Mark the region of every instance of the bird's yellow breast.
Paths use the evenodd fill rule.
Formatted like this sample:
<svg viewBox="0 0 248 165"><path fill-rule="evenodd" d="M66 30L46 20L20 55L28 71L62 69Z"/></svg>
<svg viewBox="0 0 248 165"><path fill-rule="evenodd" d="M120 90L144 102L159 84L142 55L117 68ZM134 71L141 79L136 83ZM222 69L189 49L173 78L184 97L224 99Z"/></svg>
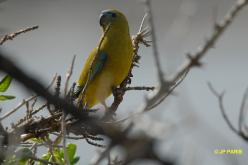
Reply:
<svg viewBox="0 0 248 165"><path fill-rule="evenodd" d="M108 33L104 38L100 46L100 51L107 53L107 59L102 69L91 82L88 83L83 98L83 102L86 103L89 108L93 106L99 102L103 102L112 92L112 88L117 86L121 84L123 80L127 77L129 70L132 64L133 52L132 41L128 31L126 32L119 29L110 29ZM88 58L84 67L82 73L78 82L80 85L85 84L87 77L89 71L90 65L99 51L95 48L92 52Z"/></svg>

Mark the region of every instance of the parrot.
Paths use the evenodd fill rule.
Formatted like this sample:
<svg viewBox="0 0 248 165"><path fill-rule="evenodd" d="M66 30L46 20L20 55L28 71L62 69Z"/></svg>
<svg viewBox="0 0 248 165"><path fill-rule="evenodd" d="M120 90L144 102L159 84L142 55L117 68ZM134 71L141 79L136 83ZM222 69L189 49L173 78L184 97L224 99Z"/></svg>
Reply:
<svg viewBox="0 0 248 165"><path fill-rule="evenodd" d="M92 50L87 59L82 70L79 78L77 82L77 89L76 94L84 107L90 108L99 103L100 103L106 106L105 101L112 93L112 90L120 85L128 75L130 68L132 64L134 54L133 49L132 39L130 35L128 21L125 15L119 11L115 9L109 9L101 12L99 21L101 28L102 26L103 33L97 46Z"/></svg>

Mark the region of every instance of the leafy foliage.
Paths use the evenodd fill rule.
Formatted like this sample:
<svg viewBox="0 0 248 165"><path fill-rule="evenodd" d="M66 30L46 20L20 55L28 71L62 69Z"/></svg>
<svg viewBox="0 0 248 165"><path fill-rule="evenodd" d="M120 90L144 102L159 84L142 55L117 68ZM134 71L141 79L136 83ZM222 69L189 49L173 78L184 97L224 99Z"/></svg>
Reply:
<svg viewBox="0 0 248 165"><path fill-rule="evenodd" d="M13 78L8 75L7 75L1 80L0 85L0 92L5 92L9 87L11 83L12 79Z"/></svg>
<svg viewBox="0 0 248 165"><path fill-rule="evenodd" d="M10 164L19 165L27 165L31 163L29 162L32 162L39 165L44 165L48 163L46 162L50 162L58 164L66 164L64 158L64 149L54 148L52 153L49 151L43 155L42 155L41 159L32 159L36 157L35 156L31 149L24 147L25 148L20 148L15 151L14 154L15 155L12 155L6 159L5 160L3 164L6 165ZM66 148L66 149L68 156L69 162L70 160L70 165L76 165L81 157L77 156L76 155L77 146L74 144L68 144ZM38 161L41 160L43 161Z"/></svg>
<svg viewBox="0 0 248 165"><path fill-rule="evenodd" d="M16 165L14 164L19 165L24 165L28 164L29 161L32 156L33 158L33 153L29 148L23 147L25 148L20 148L15 151L15 153L6 159L3 164L6 165L11 164Z"/></svg>
<svg viewBox="0 0 248 165"><path fill-rule="evenodd" d="M8 75L6 75L0 82L0 92L6 92L8 89L11 83L12 79L13 78ZM15 96L9 95L0 95L0 101L3 101L13 99L15 98Z"/></svg>
<svg viewBox="0 0 248 165"><path fill-rule="evenodd" d="M54 162L55 160L55 163L61 164L65 164L64 155L64 150L62 149L55 148L53 152L53 154L50 152L47 153L42 156L42 159L47 161L50 162ZM77 165L75 164L79 161L80 157L75 155L76 154L77 146L75 144L71 144L71 143L67 145L66 149L70 163L72 165ZM42 163L38 164L41 165L45 165Z"/></svg>

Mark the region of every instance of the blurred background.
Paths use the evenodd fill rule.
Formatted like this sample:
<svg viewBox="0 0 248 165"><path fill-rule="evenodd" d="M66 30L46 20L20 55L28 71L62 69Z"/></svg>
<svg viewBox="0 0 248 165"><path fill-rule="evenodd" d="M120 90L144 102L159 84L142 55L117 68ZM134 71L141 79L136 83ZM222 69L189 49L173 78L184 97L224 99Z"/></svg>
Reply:
<svg viewBox="0 0 248 165"><path fill-rule="evenodd" d="M179 164L190 165L204 165L211 164L216 165L239 164L246 164L248 157L248 145L230 130L221 115L217 100L206 86L209 80L218 91L226 90L224 101L226 111L232 122L237 128L240 103L245 89L248 85L247 76L248 65L247 46L248 39L247 26L248 9L244 9L214 48L203 59L203 68L194 68L188 75L172 96L168 97L163 103L152 111L136 119L137 132L146 133L161 140L158 150L161 156L170 156L176 158ZM7 0L0 2L0 36L31 26L39 25L39 29L19 36L12 41L7 41L2 48L9 54L11 59L15 61L29 73L37 78L45 85L49 84L55 73L62 75L62 81L66 80L65 75L71 62L73 55L76 55L76 61L71 81L76 81L83 66L85 60L89 53L96 45L99 40L102 31L99 25L99 16L102 10L115 8L126 14L129 22L131 34L135 34L138 30L142 18L144 14L144 5L139 0L70 0ZM159 51L162 65L167 76L175 73L180 66L185 60L185 53L194 53L211 33L215 22L221 20L237 0L152 0L152 5ZM142 57L139 68L135 68L134 72L133 85L146 85L153 86L158 84L151 48L142 47L139 52ZM132 91L126 94L117 116L121 119L136 112L144 100L148 92ZM32 94L15 81L7 93L18 96L14 100L1 103L2 114L15 107L18 103ZM81 158L81 164L89 164L96 155L98 148L87 144L83 141L75 141L78 145L78 154ZM214 149L243 149L243 155L214 155ZM25 112L19 110L16 115L4 121L5 126L14 121Z"/></svg>

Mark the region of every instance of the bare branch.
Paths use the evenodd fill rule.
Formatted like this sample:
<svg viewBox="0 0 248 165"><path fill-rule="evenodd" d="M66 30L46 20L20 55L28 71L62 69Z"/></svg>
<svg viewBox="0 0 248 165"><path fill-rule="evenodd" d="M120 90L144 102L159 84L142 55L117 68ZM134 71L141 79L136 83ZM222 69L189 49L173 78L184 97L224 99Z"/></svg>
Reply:
<svg viewBox="0 0 248 165"><path fill-rule="evenodd" d="M70 163L66 147L66 133L67 135L66 131L67 133L66 128L65 118L65 114L63 111L61 119L61 130L62 142L64 153L64 155L65 165L70 165Z"/></svg>
<svg viewBox="0 0 248 165"><path fill-rule="evenodd" d="M8 112L5 114L0 118L0 122L4 119L6 118L15 112L19 109L24 105L25 105L26 101L24 99L20 104L19 102L19 106L18 104L14 109L9 112ZM32 99L33 99L34 96L28 99L26 100L28 101Z"/></svg>
<svg viewBox="0 0 248 165"><path fill-rule="evenodd" d="M219 93L215 90L210 82L207 83L210 90L215 96L218 99L219 107L221 111L221 113L224 119L231 130L238 134L239 134L239 132L232 124L225 111L224 105L223 104L224 92L220 93Z"/></svg>
<svg viewBox="0 0 248 165"><path fill-rule="evenodd" d="M188 71L184 73L181 77L177 77L180 78L174 82L168 81L164 81L163 85L162 85L157 93L151 98L147 99L146 105L143 111L149 111L156 107L157 106L165 100L168 96L172 94L174 90L184 79L187 75L189 71L188 69Z"/></svg>
<svg viewBox="0 0 248 165"><path fill-rule="evenodd" d="M98 159L92 164L95 165L99 165L102 160L107 156L108 156L111 150L114 145L109 145L100 155Z"/></svg>
<svg viewBox="0 0 248 165"><path fill-rule="evenodd" d="M65 163L66 165L70 165L70 163L66 147L66 135L67 133L66 128L66 124L65 119L66 115L63 111L62 113L61 122L61 131L62 141L64 153L64 157ZM69 83L69 81L73 72L74 65L76 56L74 54L72 61L72 62L69 69L68 70L67 74L66 75L65 87L64 92L64 98L66 99Z"/></svg>
<svg viewBox="0 0 248 165"><path fill-rule="evenodd" d="M3 45L6 41L11 40L12 40L19 35L23 33L24 33L38 29L38 26L32 26L34 27L29 27L25 29L20 30L16 32L9 34L6 35L0 39L0 45Z"/></svg>
<svg viewBox="0 0 248 165"><path fill-rule="evenodd" d="M202 47L200 47L199 51L193 54L188 54L189 62L184 66L179 71L174 77L172 80L173 82L177 80L178 80L178 78L193 67L196 66L201 66L200 59L205 56L211 48L213 48L219 39L230 25L232 24L236 17L248 3L248 0L238 0L237 2L231 10L227 14L223 21L220 22L215 24L215 27L211 36L210 37Z"/></svg>
<svg viewBox="0 0 248 165"><path fill-rule="evenodd" d="M154 88L156 87L152 87L140 86L137 86L133 87L128 87L124 88L125 91L132 90L143 90L148 91L156 89Z"/></svg>
<svg viewBox="0 0 248 165"><path fill-rule="evenodd" d="M75 61L76 55L74 55L72 61L72 62L69 69L68 70L66 76L65 86L64 93L64 97L66 97L68 89L69 83L69 81L73 72L74 65Z"/></svg>
<svg viewBox="0 0 248 165"><path fill-rule="evenodd" d="M224 92L220 93L219 93L213 88L212 84L208 82L208 86L210 90L218 100L220 111L221 109L221 113L225 121L230 129L236 134L243 139L243 140L248 141L248 136L246 135L245 134L242 130L242 129L237 130L233 125L227 115L225 111L225 109L223 104ZM239 124L242 124L243 124L243 122L241 123L241 122L239 118ZM241 109L241 111L240 109L241 113L243 113L245 112ZM244 96L246 97L247 93L246 95L247 92L246 91ZM244 104L244 101L243 101L242 100L242 104ZM241 107L242 109L243 107L243 105L241 105ZM242 128L242 126L238 126ZM241 120L243 120L242 118ZM244 97L243 99L244 100Z"/></svg>
<svg viewBox="0 0 248 165"><path fill-rule="evenodd" d="M148 15L149 19L148 19L150 27L152 42L153 53L155 61L155 65L157 70L157 75L161 84L164 82L164 74L162 70L162 68L160 62L158 49L157 42L157 38L155 32L155 27L153 19L151 3L150 0L145 0L145 2L144 2L146 7L145 8L145 12L149 14Z"/></svg>
<svg viewBox="0 0 248 165"><path fill-rule="evenodd" d="M155 107L161 103L175 88L177 86L183 81L186 76L187 73L194 67L199 67L202 65L200 61L208 52L210 49L214 47L217 42L221 37L226 30L233 22L237 16L248 3L248 0L238 0L231 10L229 11L223 21L220 22L215 24L213 32L209 39L206 42L196 53L192 54L187 54L187 56L189 60L186 64L182 65L178 72L168 81L164 81L161 85L160 90L151 98L147 99L147 104L144 110L149 110ZM149 1L147 7L149 7ZM156 54L155 57L157 58Z"/></svg>
<svg viewBox="0 0 248 165"><path fill-rule="evenodd" d="M239 116L239 131L242 132L245 130L243 129L245 125L244 118L246 116L247 112L247 108L245 107L246 105L247 100L248 96L248 88L247 88L244 93L241 104Z"/></svg>

